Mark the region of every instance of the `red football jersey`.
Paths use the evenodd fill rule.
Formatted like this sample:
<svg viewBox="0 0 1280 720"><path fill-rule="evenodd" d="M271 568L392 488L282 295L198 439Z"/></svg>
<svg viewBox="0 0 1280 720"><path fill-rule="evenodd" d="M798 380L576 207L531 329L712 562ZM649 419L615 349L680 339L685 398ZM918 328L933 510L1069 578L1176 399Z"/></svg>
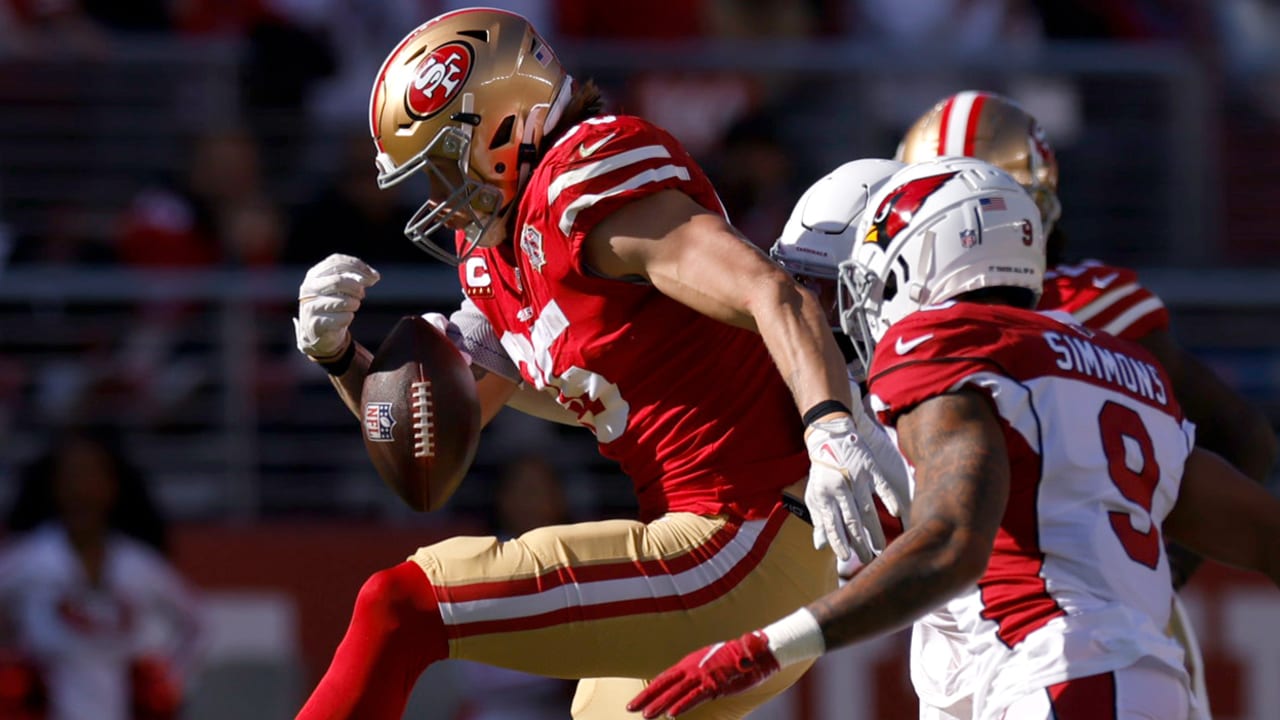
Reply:
<svg viewBox="0 0 1280 720"><path fill-rule="evenodd" d="M1169 314L1161 299L1139 283L1136 273L1129 269L1110 266L1095 260L1087 260L1077 265L1059 265L1045 272L1044 291L1038 310L1060 310L1070 313L1077 322L1089 328L1102 331L1132 340L1136 340L1154 331L1167 330L1170 324Z"/></svg>
<svg viewBox="0 0 1280 720"><path fill-rule="evenodd" d="M759 335L713 320L663 295L646 282L602 278L584 265L581 245L594 225L629 203L666 189L679 189L710 210L724 212L706 175L671 135L637 117L604 115L572 127L538 164L521 199L512 242L474 254L460 265L463 289L490 321L527 383L550 392L596 434L602 455L617 461L634 482L643 520L671 511L739 514L747 518L763 518L778 500L780 489L804 477L808 463L798 411Z"/></svg>

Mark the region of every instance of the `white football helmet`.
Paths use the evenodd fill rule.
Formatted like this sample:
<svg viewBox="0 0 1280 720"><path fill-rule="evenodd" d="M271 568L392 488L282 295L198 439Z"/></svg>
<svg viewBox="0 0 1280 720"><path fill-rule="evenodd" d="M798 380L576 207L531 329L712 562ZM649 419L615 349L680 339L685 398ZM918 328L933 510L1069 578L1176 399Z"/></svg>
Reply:
<svg viewBox="0 0 1280 720"><path fill-rule="evenodd" d="M798 200L781 234L770 249L770 255L777 263L817 295L827 309L833 329L839 328L836 285L839 264L849 258L855 241L856 227L869 199L892 174L905 167L902 162L880 159L862 159L843 164L810 186Z"/></svg>
<svg viewBox="0 0 1280 720"><path fill-rule="evenodd" d="M1010 174L989 163L972 158L946 157L908 166L891 177L867 204L875 211L864 213L858 225L858 238L850 259L839 265L841 325L868 368L875 345L893 324L922 307L945 302L967 292L990 287L1026 288L1038 302L1045 268L1044 237L1039 210L1031 197Z"/></svg>

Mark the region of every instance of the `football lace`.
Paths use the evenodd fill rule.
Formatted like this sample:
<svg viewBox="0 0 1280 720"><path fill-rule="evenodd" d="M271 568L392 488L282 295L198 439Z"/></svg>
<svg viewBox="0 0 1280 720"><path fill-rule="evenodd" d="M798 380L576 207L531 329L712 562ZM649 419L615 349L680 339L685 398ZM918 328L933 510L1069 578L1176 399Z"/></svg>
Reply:
<svg viewBox="0 0 1280 720"><path fill-rule="evenodd" d="M430 379L412 383L412 411L414 440L414 457L434 457L434 435L433 431L434 423L433 402Z"/></svg>

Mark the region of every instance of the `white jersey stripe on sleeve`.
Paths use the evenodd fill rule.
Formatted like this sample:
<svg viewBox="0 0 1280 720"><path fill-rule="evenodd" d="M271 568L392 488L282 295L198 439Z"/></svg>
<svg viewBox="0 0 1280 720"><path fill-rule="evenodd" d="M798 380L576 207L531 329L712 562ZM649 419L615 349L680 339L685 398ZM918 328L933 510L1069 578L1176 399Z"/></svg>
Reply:
<svg viewBox="0 0 1280 720"><path fill-rule="evenodd" d="M440 602L439 609L446 625L530 617L560 609L566 606L583 607L633 600L689 595L720 582L754 549L768 521L758 520L743 523L737 535L726 545L709 558L688 570L672 575L637 576L577 583L565 586L558 586L536 593L457 602Z"/></svg>
<svg viewBox="0 0 1280 720"><path fill-rule="evenodd" d="M548 186L548 204L553 203L564 190L575 185L624 167L647 160L671 157L668 149L660 145L650 145L622 152L562 173Z"/></svg>
<svg viewBox="0 0 1280 720"><path fill-rule="evenodd" d="M1078 323L1084 324L1092 318L1105 311L1119 300L1132 294L1138 290L1140 286L1134 282L1111 290L1077 311L1072 313Z"/></svg>
<svg viewBox="0 0 1280 720"><path fill-rule="evenodd" d="M1033 408L1033 399L1028 387L1006 376L987 372L979 372L967 376L953 385L950 390L955 391L967 386L975 386L987 391L995 404L999 415L1016 431L1025 439L1029 447L1038 455L1042 454L1039 422Z"/></svg>
<svg viewBox="0 0 1280 720"><path fill-rule="evenodd" d="M1118 335L1146 315L1164 307L1162 302L1157 296L1152 296L1136 304L1119 315L1104 327L1104 331L1114 335Z"/></svg>
<svg viewBox="0 0 1280 720"><path fill-rule="evenodd" d="M636 188L646 184L676 178L687 181L691 178L688 169L682 166L667 165L640 172L624 182L602 193L583 195L574 200L564 211L559 222L559 229L566 235L570 234L578 213L591 207L601 200Z"/></svg>
<svg viewBox="0 0 1280 720"><path fill-rule="evenodd" d="M943 142L944 155L960 156L965 154L966 134L970 118L978 93L973 91L964 91L956 95L949 108L949 116L947 120L947 132Z"/></svg>

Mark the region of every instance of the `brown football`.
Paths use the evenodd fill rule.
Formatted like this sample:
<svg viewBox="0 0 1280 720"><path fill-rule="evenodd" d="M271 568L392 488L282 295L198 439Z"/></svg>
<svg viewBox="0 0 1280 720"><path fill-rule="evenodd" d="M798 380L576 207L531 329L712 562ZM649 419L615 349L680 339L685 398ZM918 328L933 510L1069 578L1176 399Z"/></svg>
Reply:
<svg viewBox="0 0 1280 720"><path fill-rule="evenodd" d="M392 328L373 357L362 390L363 431L365 447L381 478L411 507L421 512L439 509L455 491L471 465L477 449L481 427L481 414L475 381L466 361L445 334L419 316L405 316Z"/></svg>

